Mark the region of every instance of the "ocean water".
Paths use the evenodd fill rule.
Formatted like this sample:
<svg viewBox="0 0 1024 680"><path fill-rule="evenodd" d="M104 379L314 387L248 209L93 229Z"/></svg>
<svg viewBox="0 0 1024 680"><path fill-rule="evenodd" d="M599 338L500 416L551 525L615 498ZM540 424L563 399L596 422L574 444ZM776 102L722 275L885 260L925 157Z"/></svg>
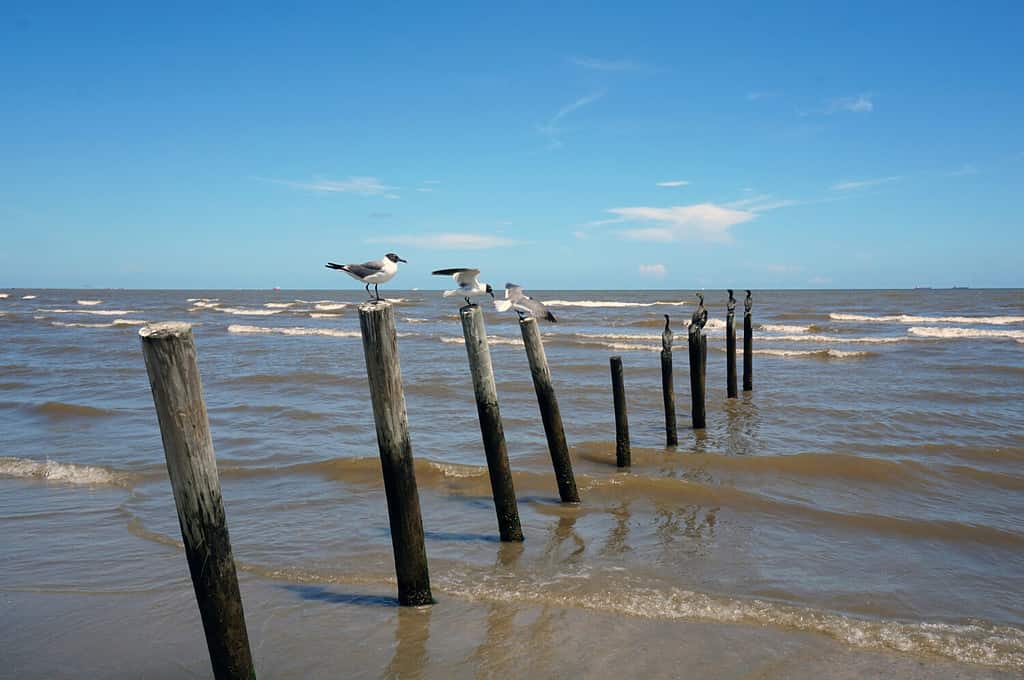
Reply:
<svg viewBox="0 0 1024 680"><path fill-rule="evenodd" d="M330 642L352 664L347 675L364 677L485 675L527 668L535 675L558 665L515 665L506 632L540 643L554 639L547 611L586 639L590 626L643 631L648 648L657 652L702 625L824 641L852 659L870 654L980 673L1024 673L1024 290L754 291L754 391L728 401L725 392L725 292L708 290L707 430L691 430L685 323L694 309L693 291L536 291L560 320L541 327L581 496L580 505L560 505L515 314L485 313L525 542L519 547L499 543L456 302L433 291L388 291L396 306L402 371L434 593L433 625L393 607L394 569L356 308L363 291L225 291L11 290L0 292L0 589L7 611L0 624L9 677L56 676L58 659L65 673L133 677L134 664L152 663L167 676L208 674L192 596L137 331L147 321L184 320L193 324L229 524L259 670L271 676L330 675L314 648L324 628L340 631ZM680 439L678 447L665 449L658 349L665 313L676 331L675 373ZM633 454L632 469L616 470L608 357L623 356ZM145 658L123 645L121 665L111 663L110 640L143 629L163 644ZM476 629L487 631L489 643L462 650ZM178 664L168 671L159 650Z"/></svg>

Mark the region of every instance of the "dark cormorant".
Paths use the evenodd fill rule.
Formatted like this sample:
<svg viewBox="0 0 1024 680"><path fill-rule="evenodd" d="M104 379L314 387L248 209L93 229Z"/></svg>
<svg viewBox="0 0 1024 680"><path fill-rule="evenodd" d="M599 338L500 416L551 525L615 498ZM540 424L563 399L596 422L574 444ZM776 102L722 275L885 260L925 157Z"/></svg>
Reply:
<svg viewBox="0 0 1024 680"><path fill-rule="evenodd" d="M665 314L665 326L662 335L662 340L663 350L670 351L672 347L673 339L673 332L670 327L670 318L668 314Z"/></svg>
<svg viewBox="0 0 1024 680"><path fill-rule="evenodd" d="M708 316L708 312L704 306L704 296L700 293L696 293L696 295L699 299L699 303L691 318L691 325L696 326L702 330L706 324Z"/></svg>

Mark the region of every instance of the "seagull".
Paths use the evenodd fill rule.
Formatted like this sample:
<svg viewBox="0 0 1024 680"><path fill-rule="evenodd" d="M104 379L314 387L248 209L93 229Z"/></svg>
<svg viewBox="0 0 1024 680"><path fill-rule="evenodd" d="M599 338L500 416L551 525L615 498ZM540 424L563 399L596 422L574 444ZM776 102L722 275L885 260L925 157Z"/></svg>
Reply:
<svg viewBox="0 0 1024 680"><path fill-rule="evenodd" d="M700 293L695 293L699 300L699 303L692 316L691 321L691 326L696 326L701 329L703 329L707 321L708 313L704 305L704 296Z"/></svg>
<svg viewBox="0 0 1024 680"><path fill-rule="evenodd" d="M469 297L476 295L490 294L494 298L493 287L489 284L480 282L478 278L481 270L474 268L450 268L432 271L433 275L451 276L457 284L457 289L444 291L443 296L448 297L462 295L468 305L473 304Z"/></svg>
<svg viewBox="0 0 1024 680"><path fill-rule="evenodd" d="M510 283L505 284L505 300L495 300L494 304L498 311L503 312L514 308L521 321L528 316L542 319L552 322L558 322L555 317L544 304L525 294L521 286Z"/></svg>
<svg viewBox="0 0 1024 680"><path fill-rule="evenodd" d="M377 301L381 300L378 288L379 284L387 282L394 277L398 269L397 262L407 263L395 253L387 253L382 260L370 261L359 264L346 264L340 265L329 261L325 266L328 268L343 271L361 282L365 283L366 292L370 295L369 285L373 283Z"/></svg>

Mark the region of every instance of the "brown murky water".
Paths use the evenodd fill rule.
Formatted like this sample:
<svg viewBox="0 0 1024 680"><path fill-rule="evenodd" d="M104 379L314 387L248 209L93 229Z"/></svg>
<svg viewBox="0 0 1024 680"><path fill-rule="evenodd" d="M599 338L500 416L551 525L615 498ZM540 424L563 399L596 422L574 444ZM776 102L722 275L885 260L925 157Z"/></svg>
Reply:
<svg viewBox="0 0 1024 680"><path fill-rule="evenodd" d="M258 669L263 676L433 677L602 675L723 677L1012 676L1024 670L1024 322L1024 291L756 291L754 393L725 399L724 293L709 293L708 428L691 431L685 345L675 355L681 444L665 450L658 352L662 314L671 314L679 341L692 308L690 292L547 292L559 321L543 330L582 499L580 506L560 506L515 316L487 312L495 371L526 541L521 547L499 544L456 304L431 292L396 292L402 366L436 605L424 610L397 609L387 519L354 304L359 294L318 291L41 291L9 291L0 301L0 583L4 666L0 676L204 677L209 673L136 331L143 320L193 321L231 531ZM632 469L616 470L608 356L623 355L633 449Z"/></svg>

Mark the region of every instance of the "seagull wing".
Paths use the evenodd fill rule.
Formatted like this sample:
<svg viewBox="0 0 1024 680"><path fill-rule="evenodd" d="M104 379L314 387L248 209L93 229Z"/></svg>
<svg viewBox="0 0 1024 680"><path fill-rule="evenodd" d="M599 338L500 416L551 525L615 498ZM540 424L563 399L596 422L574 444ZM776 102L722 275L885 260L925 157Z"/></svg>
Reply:
<svg viewBox="0 0 1024 680"><path fill-rule="evenodd" d="M515 308L528 313L533 317L553 322L558 322L554 316L542 302L533 299L525 295L518 299L514 303Z"/></svg>
<svg viewBox="0 0 1024 680"><path fill-rule="evenodd" d="M431 273L434 275L451 275L459 287L470 289L477 287L480 270L476 268L452 268L448 269L435 270Z"/></svg>
<svg viewBox="0 0 1024 680"><path fill-rule="evenodd" d="M505 288L505 298L508 299L515 300L521 297L526 297L522 287L516 284L506 283Z"/></svg>
<svg viewBox="0 0 1024 680"><path fill-rule="evenodd" d="M382 270L383 267L381 263L376 261L373 261L360 264L350 264L338 265L334 263L329 263L325 266L329 268L345 271L361 278L364 278Z"/></svg>

